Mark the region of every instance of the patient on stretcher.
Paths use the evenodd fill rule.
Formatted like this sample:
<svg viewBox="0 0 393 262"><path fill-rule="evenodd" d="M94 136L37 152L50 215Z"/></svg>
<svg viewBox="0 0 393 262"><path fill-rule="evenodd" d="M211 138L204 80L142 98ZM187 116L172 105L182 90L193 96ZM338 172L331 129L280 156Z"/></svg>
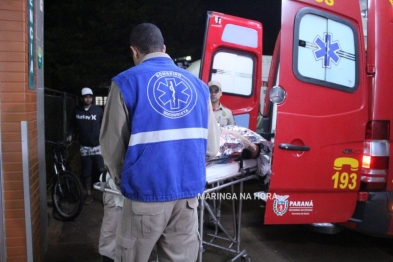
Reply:
<svg viewBox="0 0 393 262"><path fill-rule="evenodd" d="M268 141L258 134L250 129L234 125L229 125L221 127L220 138L220 148L215 158L207 163L206 167L216 164L225 164L230 163L236 160L236 158L249 159L257 159L259 168L258 169L258 173L262 176L270 175L270 161L273 145L270 141Z"/></svg>
<svg viewBox="0 0 393 262"><path fill-rule="evenodd" d="M221 127L220 131L220 147L215 159L224 158L230 156L247 156L247 158L257 158L260 153L265 154L270 154L272 147L272 143L263 138L263 137L250 129L234 125L229 125ZM249 151L245 154L244 151Z"/></svg>

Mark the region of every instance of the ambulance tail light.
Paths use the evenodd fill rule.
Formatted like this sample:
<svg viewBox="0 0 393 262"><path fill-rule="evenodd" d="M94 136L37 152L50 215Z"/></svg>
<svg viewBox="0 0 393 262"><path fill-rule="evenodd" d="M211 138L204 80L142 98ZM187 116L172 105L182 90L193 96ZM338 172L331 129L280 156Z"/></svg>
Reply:
<svg viewBox="0 0 393 262"><path fill-rule="evenodd" d="M389 155L390 121L371 121L367 123L366 132L366 139L364 143L361 180L361 191L382 191L386 189L389 159Z"/></svg>

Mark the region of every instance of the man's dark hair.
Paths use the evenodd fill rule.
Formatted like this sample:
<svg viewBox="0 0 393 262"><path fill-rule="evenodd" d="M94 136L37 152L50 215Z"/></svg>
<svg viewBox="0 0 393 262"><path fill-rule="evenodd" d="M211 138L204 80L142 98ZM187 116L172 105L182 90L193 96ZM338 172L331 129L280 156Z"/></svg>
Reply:
<svg viewBox="0 0 393 262"><path fill-rule="evenodd" d="M164 45L164 39L161 32L159 28L153 24L149 23L143 23L136 26L132 31L130 35L130 46L136 47L141 53L146 54L157 52L162 52Z"/></svg>

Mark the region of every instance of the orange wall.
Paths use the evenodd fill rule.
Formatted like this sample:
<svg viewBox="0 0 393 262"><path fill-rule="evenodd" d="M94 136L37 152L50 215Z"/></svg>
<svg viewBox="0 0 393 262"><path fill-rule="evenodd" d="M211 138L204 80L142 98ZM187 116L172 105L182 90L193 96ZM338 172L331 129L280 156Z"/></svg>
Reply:
<svg viewBox="0 0 393 262"><path fill-rule="evenodd" d="M21 121L28 121L30 193L32 234L33 242L33 255L34 261L43 261L44 252L40 225L38 156L37 143L37 98L36 89L30 91L28 84L27 63L28 59L27 7L27 0L0 0L0 118L0 123L2 159L5 230L6 262L20 262L27 261L26 234L23 183L21 141Z"/></svg>

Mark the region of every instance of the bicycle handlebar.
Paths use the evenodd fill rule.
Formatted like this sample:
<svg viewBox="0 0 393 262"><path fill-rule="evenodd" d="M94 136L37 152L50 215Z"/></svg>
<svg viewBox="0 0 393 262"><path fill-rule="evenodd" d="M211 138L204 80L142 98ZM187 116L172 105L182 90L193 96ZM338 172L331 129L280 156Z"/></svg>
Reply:
<svg viewBox="0 0 393 262"><path fill-rule="evenodd" d="M45 140L46 143L58 145L61 144L70 144L75 142L73 141L68 141L70 142L66 141L59 141Z"/></svg>
<svg viewBox="0 0 393 262"><path fill-rule="evenodd" d="M64 151L71 145L77 142L73 141L69 141L71 142L65 141L57 141L47 140L45 141L48 145L49 143L53 149L57 151Z"/></svg>

